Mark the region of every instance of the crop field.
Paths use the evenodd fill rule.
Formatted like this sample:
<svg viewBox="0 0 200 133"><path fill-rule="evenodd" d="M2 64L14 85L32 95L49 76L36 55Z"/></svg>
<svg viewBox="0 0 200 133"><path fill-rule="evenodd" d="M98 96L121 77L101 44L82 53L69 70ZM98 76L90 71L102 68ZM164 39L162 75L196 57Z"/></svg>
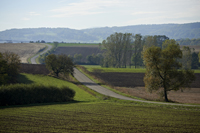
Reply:
<svg viewBox="0 0 200 133"><path fill-rule="evenodd" d="M55 78L41 75L22 74L19 76L19 80L21 83L32 84L38 84L59 86L68 86L76 91L76 95L73 102L60 103L38 104L15 106L4 106L0 107L0 132L159 132L200 132L200 117L199 113L200 111L200 107L186 107L174 106L160 105L140 103L120 100L111 99L103 100L95 96L88 93L77 86L67 81L60 80Z"/></svg>
<svg viewBox="0 0 200 133"><path fill-rule="evenodd" d="M45 45L33 43L0 43L0 52L4 52L8 51L13 52L19 55L21 60L21 63L28 63L27 60L30 57L34 55L40 51L41 50L45 48Z"/></svg>
<svg viewBox="0 0 200 133"><path fill-rule="evenodd" d="M81 54L82 56L82 61L85 62L87 61L86 58L89 54L90 55L95 54L95 55L99 53L101 53L103 52L99 49L98 45L96 46L88 46L90 47L86 46L76 46L78 47L74 46L63 47L59 47L55 50L54 54L64 54L68 55L73 56L76 54Z"/></svg>

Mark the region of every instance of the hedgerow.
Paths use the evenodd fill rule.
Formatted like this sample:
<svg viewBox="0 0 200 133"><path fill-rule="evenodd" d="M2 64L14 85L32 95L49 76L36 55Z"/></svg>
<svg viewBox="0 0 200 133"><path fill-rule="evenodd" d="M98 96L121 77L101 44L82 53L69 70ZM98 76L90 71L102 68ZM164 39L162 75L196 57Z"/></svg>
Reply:
<svg viewBox="0 0 200 133"><path fill-rule="evenodd" d="M0 106L13 105L22 105L27 104L42 103L61 102L65 102L72 101L75 95L75 91L67 87L63 87L59 88L54 86L48 86L32 84L31 85L21 84L14 84L16 85L0 86Z"/></svg>

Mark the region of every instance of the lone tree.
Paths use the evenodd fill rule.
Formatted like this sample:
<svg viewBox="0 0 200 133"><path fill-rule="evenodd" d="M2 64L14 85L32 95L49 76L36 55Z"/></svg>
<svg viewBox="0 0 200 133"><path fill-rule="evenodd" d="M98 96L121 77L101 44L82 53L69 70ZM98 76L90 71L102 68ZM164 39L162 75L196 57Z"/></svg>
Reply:
<svg viewBox="0 0 200 133"><path fill-rule="evenodd" d="M73 77L74 69L73 70L74 66L73 62L70 57L66 56L68 55L62 55L64 54L59 55L51 54L52 55L48 55L45 59L45 63L48 70L49 68L49 70L54 72L58 78L60 72L61 73L62 73L66 75L67 74L71 74Z"/></svg>
<svg viewBox="0 0 200 133"><path fill-rule="evenodd" d="M166 40L163 44L162 49L159 47L153 46L149 48L144 51L143 56L144 62L146 66L146 71L144 79L145 87L147 89L151 92L154 90L156 91L161 88L164 88L163 92L165 99L166 102L168 102L167 92L173 90L178 91L176 90L182 89L188 87L190 87L191 82L195 80L194 71L187 69L181 69L182 64L177 61L182 58L182 51L180 50L180 46L177 44L175 40Z"/></svg>

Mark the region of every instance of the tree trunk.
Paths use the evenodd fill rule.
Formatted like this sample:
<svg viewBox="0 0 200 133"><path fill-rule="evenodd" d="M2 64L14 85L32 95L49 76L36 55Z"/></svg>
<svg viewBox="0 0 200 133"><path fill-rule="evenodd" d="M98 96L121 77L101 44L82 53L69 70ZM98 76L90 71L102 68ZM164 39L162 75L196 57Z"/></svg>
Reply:
<svg viewBox="0 0 200 133"><path fill-rule="evenodd" d="M169 102L167 95L167 92L165 86L164 88L164 93L165 101L168 102Z"/></svg>

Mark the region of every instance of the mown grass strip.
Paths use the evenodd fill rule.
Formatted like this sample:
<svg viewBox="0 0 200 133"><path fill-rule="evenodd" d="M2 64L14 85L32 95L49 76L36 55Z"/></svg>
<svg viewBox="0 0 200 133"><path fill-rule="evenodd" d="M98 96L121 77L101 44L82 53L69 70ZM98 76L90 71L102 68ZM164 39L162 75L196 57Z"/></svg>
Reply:
<svg viewBox="0 0 200 133"><path fill-rule="evenodd" d="M133 68L103 68L99 65L81 65L83 66L90 72L100 72L104 73L109 72L117 72L132 73L145 73L146 69L144 68L135 68L137 69ZM200 73L200 70L196 69L194 69L194 73Z"/></svg>
<svg viewBox="0 0 200 133"><path fill-rule="evenodd" d="M102 68L101 66L97 65L82 65L90 72L104 72L102 73L106 72L104 73L109 72L117 72L132 73L145 73L146 69L142 68L135 68L137 69L133 68Z"/></svg>

